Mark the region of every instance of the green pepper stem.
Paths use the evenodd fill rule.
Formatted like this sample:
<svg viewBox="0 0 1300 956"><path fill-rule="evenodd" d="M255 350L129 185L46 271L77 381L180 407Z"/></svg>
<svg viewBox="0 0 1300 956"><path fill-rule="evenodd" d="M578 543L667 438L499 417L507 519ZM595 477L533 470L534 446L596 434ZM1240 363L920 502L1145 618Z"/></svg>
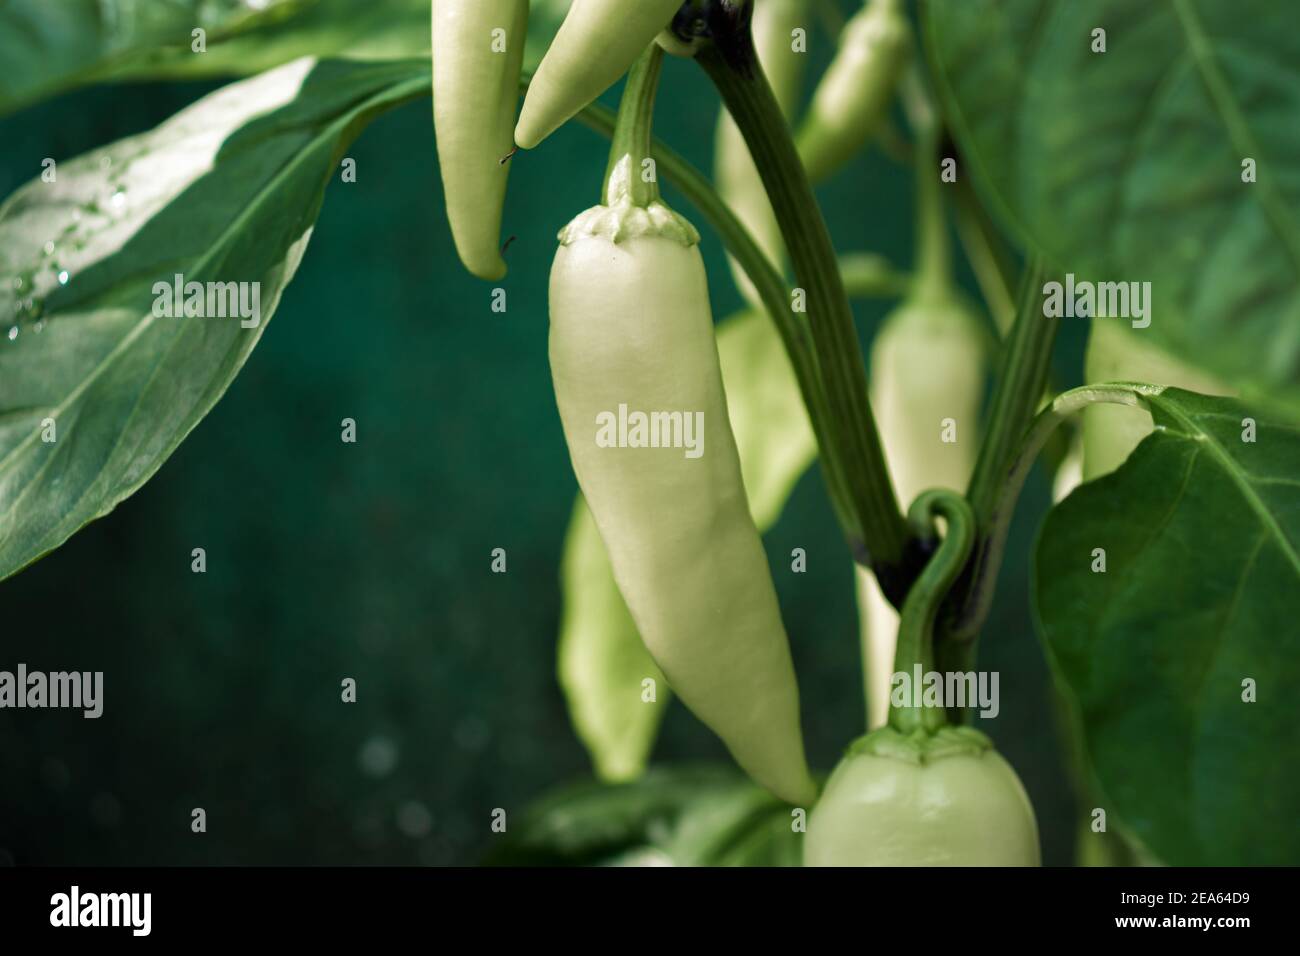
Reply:
<svg viewBox="0 0 1300 956"><path fill-rule="evenodd" d="M917 68L914 63L903 84L904 101L918 140L913 163L916 180L916 209L915 294L920 297L950 298L952 283L952 258L938 166L941 128Z"/></svg>
<svg viewBox="0 0 1300 956"><path fill-rule="evenodd" d="M1016 318L1003 346L1000 369L990 406L989 427L982 442L967 494L979 525L979 542L965 579L952 589L945 609L937 656L946 669L962 670L973 656L975 639L986 615L997 573L996 563L989 564L1000 552L990 547L995 537L995 519L1015 458L1027 431L1044 399L1058 320L1043 314L1041 289L1046 272L1041 260L1034 258L1025 267L1017 300Z"/></svg>
<svg viewBox="0 0 1300 956"><path fill-rule="evenodd" d="M1139 407L1144 405L1144 392L1149 386L1125 383L1107 383L1079 387L1060 394L1038 414L1023 435L1009 463L990 510L986 528L982 529L979 546L970 568L972 580L962 625L963 631L979 628L987 617L991 604L996 578L1005 550L1006 541L1018 496L1034 463L1060 425L1076 413L1089 405L1102 403Z"/></svg>
<svg viewBox="0 0 1300 956"><path fill-rule="evenodd" d="M915 285L913 295L921 299L947 299L952 297L952 279L951 254L942 196L939 186L937 163L939 158L937 130L932 126L924 132L917 149L915 166L917 207L916 217Z"/></svg>
<svg viewBox="0 0 1300 956"><path fill-rule="evenodd" d="M921 542L934 542L939 538L934 519L942 516L946 525L945 534L907 596L901 612L895 658L895 672L913 676L918 668L922 679L935 670L934 625L943 599L966 565L975 543L976 523L972 508L960 494L947 489L934 489L922 493L909 509L908 520ZM927 706L914 700L921 697L922 687L912 686L912 699L899 707L891 700L888 724L905 735L919 729L932 733L947 724L944 706Z"/></svg>
<svg viewBox="0 0 1300 956"><path fill-rule="evenodd" d="M912 582L908 529L900 512L868 398L864 359L830 236L784 118L758 62L749 29L750 5L714 4L709 9L712 42L706 43L696 57L719 91L746 142L767 191L803 290L818 368L825 387L830 415L830 467L841 469L853 509L855 536L863 548L855 557L872 568L886 596L898 607Z"/></svg>
<svg viewBox="0 0 1300 956"><path fill-rule="evenodd" d="M629 198L633 206L645 208L660 199L657 175L645 176L642 171L643 162L651 157L653 115L658 83L662 68L663 52L657 43L651 43L636 61L629 72L620 103L602 190L603 202L612 206L622 197Z"/></svg>

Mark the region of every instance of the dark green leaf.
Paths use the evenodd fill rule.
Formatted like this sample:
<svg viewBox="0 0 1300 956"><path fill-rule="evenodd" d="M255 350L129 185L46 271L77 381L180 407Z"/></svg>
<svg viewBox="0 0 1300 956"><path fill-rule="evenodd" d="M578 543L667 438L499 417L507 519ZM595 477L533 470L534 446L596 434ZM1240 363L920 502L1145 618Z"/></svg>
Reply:
<svg viewBox="0 0 1300 956"><path fill-rule="evenodd" d="M989 197L1027 244L1082 281L1151 281L1153 308L1147 336L1172 353L1218 375L1247 395L1281 400L1300 408L1300 166L1300 70L1300 34L1293 28L1294 10L1273 0L1154 0L1140 4L1125 0L930 0L928 41L948 110L965 158ZM1257 183L1242 182L1242 164L1248 157L1257 163ZM1093 53L1091 32L1106 29L1107 52Z"/></svg>
<svg viewBox="0 0 1300 956"><path fill-rule="evenodd" d="M1113 813L1164 861L1178 865L1294 864L1300 857L1300 778L1300 745L1293 694L1300 681L1300 430L1230 400L1169 389L1143 397L1156 427L1117 471L1077 489L1048 516L1039 542L1035 586L1038 620L1055 667L1077 702L1090 763ZM1093 572L1094 549L1105 549L1106 572ZM1243 418L1255 420L1256 441L1243 441ZM1257 702L1242 701L1247 680L1257 685Z"/></svg>
<svg viewBox="0 0 1300 956"><path fill-rule="evenodd" d="M636 782L620 784L585 783L566 788L542 799L518 818L509 818L507 829L485 862L494 865L618 865L737 866L798 865L801 859L801 834L793 831L791 809L733 770L720 768L652 769Z"/></svg>
<svg viewBox="0 0 1300 956"><path fill-rule="evenodd" d="M256 343L304 253L328 180L338 174L341 152L371 117L414 96L427 94L428 63L365 64L303 60L212 94L154 130L58 165L55 182L34 181L18 190L0 209L0 580L56 547L87 522L105 514L147 481L226 390ZM194 282L260 283L260 324L246 329L238 318L156 318L154 283L171 281L177 273Z"/></svg>
<svg viewBox="0 0 1300 956"><path fill-rule="evenodd" d="M0 64L0 116L61 91L95 80L120 67L152 53L162 46L171 46L176 59L199 63L211 54L191 52L192 30L203 28L209 45L242 30L276 22L294 13L313 0L63 0L10 0L0 5Z"/></svg>
<svg viewBox="0 0 1300 956"><path fill-rule="evenodd" d="M275 0L265 13L249 17L246 0L239 18L240 0L205 1L208 9L222 14L218 30L210 27L206 53L192 53L189 33L196 24L196 9L206 6L204 0L150 0L146 3L117 0L84 0L51 14L49 0L25 0L9 7L0 6L0 61L10 63L11 45L17 67L7 79L0 76L0 115L44 97L85 84L109 80L189 79L252 75L304 56L374 61L426 57L430 54L430 0ZM524 68L530 72L537 66L573 0L532 0ZM101 22L92 12L96 6L118 14ZM129 30L107 26L112 22L133 24Z"/></svg>
<svg viewBox="0 0 1300 956"><path fill-rule="evenodd" d="M383 60L428 57L430 53L430 0L314 0L291 18L264 21L255 28L210 45L206 55L192 55L187 47L159 47L125 63L114 73L114 79L201 78L254 74L304 56L336 57L360 60Z"/></svg>

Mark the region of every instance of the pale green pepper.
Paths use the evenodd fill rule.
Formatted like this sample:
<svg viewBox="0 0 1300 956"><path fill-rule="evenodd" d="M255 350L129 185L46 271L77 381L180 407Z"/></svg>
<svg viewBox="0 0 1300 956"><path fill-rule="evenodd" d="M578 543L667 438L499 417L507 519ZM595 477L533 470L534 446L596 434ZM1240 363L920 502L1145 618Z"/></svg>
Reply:
<svg viewBox="0 0 1300 956"><path fill-rule="evenodd" d="M810 180L815 182L825 178L849 160L880 127L911 52L911 28L898 0L870 0L844 27L836 55L818 87L797 135L797 146Z"/></svg>
<svg viewBox="0 0 1300 956"><path fill-rule="evenodd" d="M605 202L581 214L563 230L551 274L549 354L556 397L574 470L606 547L616 581L647 647L681 700L722 739L743 769L775 794L793 803L807 803L815 794L802 743L797 684L766 555L749 509L723 390L705 274L695 228L661 201L655 180L642 174L649 145L649 116L662 52L655 45L631 73L605 184ZM651 434L644 425L658 420L663 431Z"/></svg>
<svg viewBox="0 0 1300 956"><path fill-rule="evenodd" d="M433 95L434 124L447 213L458 255L471 274L492 281L505 277L506 265L500 251L500 232L509 166L503 161L513 146L512 132L527 30L528 0L434 0L432 7Z"/></svg>
<svg viewBox="0 0 1300 956"><path fill-rule="evenodd" d="M520 148L532 149L615 83L671 20L683 0L575 0L531 81L513 137Z"/></svg>

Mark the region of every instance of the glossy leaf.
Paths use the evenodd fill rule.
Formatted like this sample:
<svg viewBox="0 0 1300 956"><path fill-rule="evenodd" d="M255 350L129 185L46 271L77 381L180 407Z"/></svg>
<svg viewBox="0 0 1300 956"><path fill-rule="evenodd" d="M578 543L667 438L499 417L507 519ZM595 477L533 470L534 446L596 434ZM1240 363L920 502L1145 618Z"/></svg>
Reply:
<svg viewBox="0 0 1300 956"><path fill-rule="evenodd" d="M85 523L105 514L147 481L223 394L257 342L305 250L328 180L338 174L341 152L372 116L428 91L428 63L365 64L303 60L213 93L154 130L58 165L53 183L38 179L18 190L0 209L0 336L0 579L61 544ZM155 314L156 282L171 283L178 273L188 282L236 282L260 290L260 320L249 328L238 318L167 318Z"/></svg>
<svg viewBox="0 0 1300 956"><path fill-rule="evenodd" d="M609 781L633 780L644 770L671 694L665 679L644 646L617 586L603 545L587 507L579 495L565 542L561 576L564 602L558 648L558 673L574 727L592 758L598 776ZM746 311L719 324L717 339L730 420L735 435L751 511L761 532L775 523L796 482L812 463L817 449L794 375L772 322L763 314ZM644 700L644 680L655 680L655 702Z"/></svg>
<svg viewBox="0 0 1300 956"><path fill-rule="evenodd" d="M568 787L543 798L511 823L486 862L492 865L535 866L605 865L666 866L792 866L801 863L802 834L794 832L792 810L733 770L717 768L652 769L636 782L617 784L590 782Z"/></svg>
<svg viewBox="0 0 1300 956"><path fill-rule="evenodd" d="M1300 629L1296 625L1296 596L1300 591L1300 430L1227 398L1211 398L1172 388L1143 397L1156 427L1118 470L1078 488L1049 514L1038 545L1035 592L1038 621L1055 668L1077 703L1087 755L1111 812L1161 859L1173 865L1255 865L1293 863L1300 855L1300 834L1288 823L1300 817L1300 749L1292 691L1300 681ZM1105 551L1105 572L1093 571L1097 548ZM1247 418L1255 422L1254 442L1249 437ZM1257 700L1242 700L1253 685Z"/></svg>
<svg viewBox="0 0 1300 956"><path fill-rule="evenodd" d="M1141 333L1179 358L1195 363L1246 394L1300 406L1300 169L1294 158L1300 154L1300 71L1300 43L1291 7L1268 0L1156 0L1144 4L1122 0L934 0L927 4L929 50L962 152L984 192L1029 246L1081 280L1151 282L1152 324ZM1094 29L1105 29L1106 51L1093 53ZM1253 160L1256 182L1243 182L1245 161Z"/></svg>

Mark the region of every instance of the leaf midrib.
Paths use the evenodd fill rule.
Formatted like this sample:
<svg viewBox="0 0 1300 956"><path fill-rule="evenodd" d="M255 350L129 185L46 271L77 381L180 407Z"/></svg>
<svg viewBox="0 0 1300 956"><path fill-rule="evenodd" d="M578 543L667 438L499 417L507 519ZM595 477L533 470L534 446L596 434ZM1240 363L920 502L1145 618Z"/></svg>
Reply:
<svg viewBox="0 0 1300 956"><path fill-rule="evenodd" d="M1193 0L1173 0L1175 15L1184 33L1193 62L1205 85L1212 105L1224 126L1234 148L1240 156L1253 157L1263 166L1265 154L1252 132L1213 56L1212 47L1195 10ZM1300 235L1293 226L1283 201L1277 196L1270 179L1266 176L1256 181L1254 191L1269 223L1288 252L1293 268L1300 275Z"/></svg>

